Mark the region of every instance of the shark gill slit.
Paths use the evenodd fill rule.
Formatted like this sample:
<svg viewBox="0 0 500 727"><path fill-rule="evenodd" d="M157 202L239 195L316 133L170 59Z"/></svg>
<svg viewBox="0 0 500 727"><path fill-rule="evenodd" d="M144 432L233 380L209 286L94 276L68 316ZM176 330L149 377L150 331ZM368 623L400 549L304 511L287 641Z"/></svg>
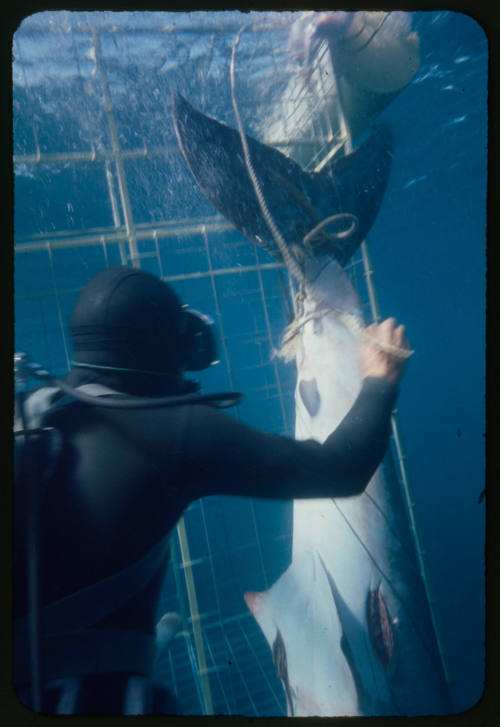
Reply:
<svg viewBox="0 0 500 727"><path fill-rule="evenodd" d="M395 648L395 642L394 631L387 606L381 592L382 583L380 583L377 589L369 589L367 596L366 606L368 629L373 650L381 664L386 669L389 667L393 660Z"/></svg>

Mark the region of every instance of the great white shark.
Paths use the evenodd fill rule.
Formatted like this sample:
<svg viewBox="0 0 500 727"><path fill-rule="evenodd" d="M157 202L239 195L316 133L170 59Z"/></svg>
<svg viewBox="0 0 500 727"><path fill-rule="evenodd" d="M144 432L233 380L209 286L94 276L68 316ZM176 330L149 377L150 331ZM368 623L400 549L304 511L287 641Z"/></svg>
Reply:
<svg viewBox="0 0 500 727"><path fill-rule="evenodd" d="M294 502L292 558L290 566L269 590L261 593L247 592L244 599L269 643L277 673L283 684L289 716L402 715L444 714L450 711L447 685L405 502L390 459L386 459L361 495L349 498L298 500ZM295 438L323 441L349 411L361 387L362 375L359 359L359 336L364 324L360 299L344 268L371 228L381 203L389 176L392 151L391 135L386 128L378 128L356 151L326 165L320 173L306 172L280 152L247 136L246 143L261 190L287 246L278 246L251 184L239 132L195 110L181 95L173 95L174 125L180 148L198 184L210 202L249 239L286 263L292 257L300 273L301 289L294 320L287 333L287 351L297 363ZM332 224L321 227L324 219L332 219Z"/></svg>

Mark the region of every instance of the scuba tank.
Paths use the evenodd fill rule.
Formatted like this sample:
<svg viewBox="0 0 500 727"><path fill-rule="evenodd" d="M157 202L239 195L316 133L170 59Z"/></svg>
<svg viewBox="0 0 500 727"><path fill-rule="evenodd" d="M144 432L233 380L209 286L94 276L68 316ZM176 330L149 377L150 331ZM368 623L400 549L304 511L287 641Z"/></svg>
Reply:
<svg viewBox="0 0 500 727"><path fill-rule="evenodd" d="M95 406L126 409L168 407L191 404L208 404L222 409L237 404L242 398L241 393L231 392L204 394L197 392L184 395L153 398L126 395L96 383L73 387L56 378L40 365L31 361L26 353L15 353L14 360L16 388L14 430L14 451L16 506L16 517L22 516L17 510L22 502L27 537L26 548L27 569L28 619L31 702L34 712L43 712L44 677L42 643L40 563L40 534L39 505L46 485L55 471L62 450L63 436L56 428L43 426L43 420L47 414L76 401ZM29 392L28 383L32 378L45 384L39 389Z"/></svg>

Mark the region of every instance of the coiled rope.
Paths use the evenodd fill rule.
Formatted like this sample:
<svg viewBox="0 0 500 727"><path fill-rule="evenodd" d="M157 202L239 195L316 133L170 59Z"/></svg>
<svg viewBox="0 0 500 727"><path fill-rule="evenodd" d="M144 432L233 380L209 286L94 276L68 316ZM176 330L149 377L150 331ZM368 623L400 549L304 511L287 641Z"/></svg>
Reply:
<svg viewBox="0 0 500 727"><path fill-rule="evenodd" d="M397 358L404 359L409 358L414 352L378 340L369 334L356 316L348 313L320 298L307 285L307 280L303 271L280 232L267 205L254 169L236 98L235 87L235 57L242 33L253 24L249 23L241 27L236 36L232 49L230 68L231 99L242 147L246 169L255 192L260 209L289 272L296 278L300 285L295 307L296 311L296 318L285 331L282 342L282 350L278 353L288 360L293 340L307 322L314 318L320 318L330 313L335 313L353 335L367 338L372 345ZM348 219L352 224L345 230L331 234L338 239L344 239L354 233L358 225L357 217L349 213L338 213L323 220L317 225L303 238L302 243L305 249L311 248L311 241L322 229L333 222ZM305 297L307 289L307 295L320 306L319 310L305 316L297 312L303 308L297 302Z"/></svg>

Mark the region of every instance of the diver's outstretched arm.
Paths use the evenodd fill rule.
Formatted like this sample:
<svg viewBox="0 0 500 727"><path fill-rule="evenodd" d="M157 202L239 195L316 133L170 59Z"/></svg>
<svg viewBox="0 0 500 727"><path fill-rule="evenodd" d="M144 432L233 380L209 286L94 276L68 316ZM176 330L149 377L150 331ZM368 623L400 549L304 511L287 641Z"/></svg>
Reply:
<svg viewBox="0 0 500 727"><path fill-rule="evenodd" d="M364 490L380 462L388 445L391 415L397 396L398 384L404 371L406 360L401 354L408 350L403 326L398 326L392 317L368 328L368 335L362 337L360 345L360 359L364 377L360 392L352 407L339 425L322 444L312 440L300 441L281 436L263 433L206 407L194 407L191 413L185 442L189 452L185 463L190 500L212 494L226 494L273 498L302 498L350 496L359 494ZM396 355L390 353L391 347L396 351Z"/></svg>
<svg viewBox="0 0 500 727"><path fill-rule="evenodd" d="M364 378L361 390L353 406L344 419L323 444L312 440L300 441L286 437L261 432L208 407L190 407L184 468L187 488L184 494L190 499L216 494L227 494L280 499L351 496L363 491L381 460L387 447L390 428L390 417L397 395L397 383L383 377Z"/></svg>

